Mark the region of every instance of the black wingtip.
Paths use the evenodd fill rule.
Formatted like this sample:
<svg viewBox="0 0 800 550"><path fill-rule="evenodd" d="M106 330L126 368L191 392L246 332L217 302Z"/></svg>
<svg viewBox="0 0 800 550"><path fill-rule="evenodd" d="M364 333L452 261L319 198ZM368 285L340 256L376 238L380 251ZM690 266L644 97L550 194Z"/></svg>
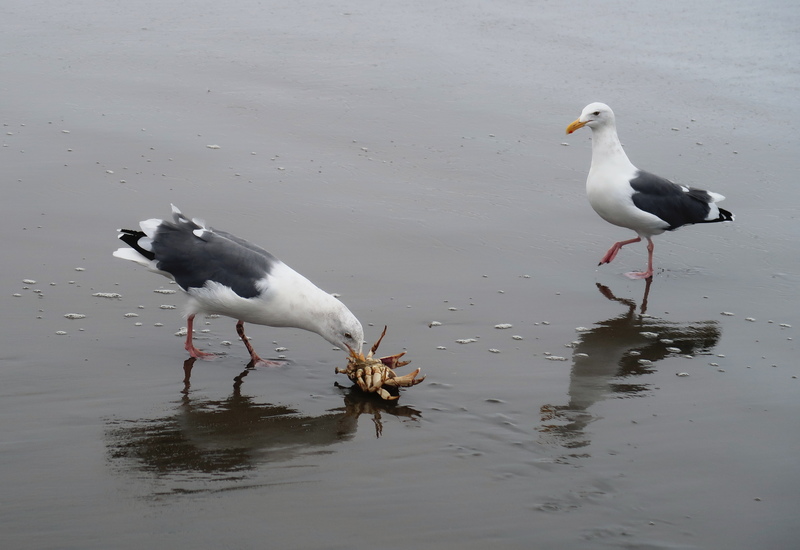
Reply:
<svg viewBox="0 0 800 550"><path fill-rule="evenodd" d="M146 235L143 231L124 229L120 229L120 234L118 238L149 260L153 260L155 257L154 253L141 247L138 242L140 238L146 237Z"/></svg>
<svg viewBox="0 0 800 550"><path fill-rule="evenodd" d="M730 221L734 221L735 217L731 212L721 208L719 208L719 211L720 215L718 219L718 221L726 222Z"/></svg>

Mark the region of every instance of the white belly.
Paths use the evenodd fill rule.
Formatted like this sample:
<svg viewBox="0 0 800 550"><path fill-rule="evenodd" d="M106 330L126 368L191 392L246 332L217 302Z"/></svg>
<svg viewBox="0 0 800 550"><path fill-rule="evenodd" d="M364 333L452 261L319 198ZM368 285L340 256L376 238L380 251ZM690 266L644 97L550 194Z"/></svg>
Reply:
<svg viewBox="0 0 800 550"><path fill-rule="evenodd" d="M669 225L656 216L640 209L635 206L632 199L633 190L625 179L620 183L612 183L601 181L590 173L587 183L587 196L592 207L602 219L612 224L630 229L645 237L659 234L664 232Z"/></svg>

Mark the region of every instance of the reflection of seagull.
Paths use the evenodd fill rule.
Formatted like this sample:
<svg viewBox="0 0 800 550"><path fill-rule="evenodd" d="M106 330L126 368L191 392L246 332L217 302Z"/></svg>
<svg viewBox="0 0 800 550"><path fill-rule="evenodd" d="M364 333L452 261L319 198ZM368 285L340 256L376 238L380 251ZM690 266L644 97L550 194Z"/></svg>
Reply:
<svg viewBox="0 0 800 550"><path fill-rule="evenodd" d="M342 414L330 411L318 416L308 416L291 407L256 402L251 396L242 395L239 383L231 395L221 400L192 399L190 388L191 372L195 359L191 357L184 365L185 376L183 396L179 406L162 418L110 422L107 432L107 444L110 456L115 460L132 459L138 468L175 481L197 479L197 474L221 475L228 476L256 468L259 464L289 460L353 438L355 427L342 422Z"/></svg>
<svg viewBox="0 0 800 550"><path fill-rule="evenodd" d="M193 322L196 314L219 314L237 319L237 332L250 353L252 365L269 364L256 354L244 333L244 322L279 327L293 327L315 332L339 348L361 351L363 342L363 327L343 303L332 295L322 290L262 248L226 232L207 227L200 219L189 220L173 205L173 221L151 219L140 222L141 230L121 230L120 239L130 247L116 250L113 256L138 263L155 272L173 279L189 295L186 348L192 357L199 358L213 355L196 349L193 343Z"/></svg>
<svg viewBox="0 0 800 550"><path fill-rule="evenodd" d="M556 435L562 445L575 448L588 445L584 432L585 427L596 418L587 411L592 405L610 396L629 397L641 395L651 387L633 378L653 372L655 363L671 355L683 355L707 352L717 344L721 333L715 320L680 324L645 315L644 310L650 288L648 283L642 302L642 314L636 314L636 301L616 297L607 286L596 284L603 297L627 306L627 311L616 317L598 322L589 330L581 332L573 347L573 362L568 393L570 402L565 405L545 405L541 408L543 426L540 431ZM562 425L551 424L558 419L568 422Z"/></svg>
<svg viewBox="0 0 800 550"><path fill-rule="evenodd" d="M388 401L381 399L376 393L366 393L358 389L357 385L346 388L335 381L335 386L346 392L344 396L345 407L334 410L346 412L343 421L355 422L361 414L371 415L376 431L376 437L381 437L383 431L382 412L398 418L406 418L415 422L421 417L421 413L412 407L396 405L397 401Z"/></svg>
<svg viewBox="0 0 800 550"><path fill-rule="evenodd" d="M421 413L412 407L397 405L358 391L345 393L343 406L315 416L303 414L295 408L258 402L241 392L247 369L234 378L234 389L230 396L220 400L196 399L192 397L191 376L196 359L190 358L184 362L184 387L179 405L166 415L157 419L109 420L106 435L109 457L119 465L131 462L137 470L153 473L163 480L173 484L173 491L182 490L178 483L207 479L236 479L243 472L253 470L266 463L282 462L325 451L334 445L351 440L357 431L359 415L371 415L378 437L383 433L382 416L393 416L402 420L416 421Z"/></svg>
<svg viewBox="0 0 800 550"><path fill-rule="evenodd" d="M614 295L608 287L599 283L595 283L602 295L611 301L616 301L625 304L630 308L629 315L634 313L636 304L633 300L618 298ZM644 315L647 310L648 298L652 283L652 278L648 278L645 283L645 289L640 308L640 314Z"/></svg>
<svg viewBox="0 0 800 550"><path fill-rule="evenodd" d="M714 204L726 198L720 194L676 184L664 178L638 169L630 161L624 151L617 135L614 114L608 106L602 103L593 103L585 107L580 117L568 126L567 133L571 133L585 125L592 129L592 159L586 185L589 202L595 211L605 220L612 224L630 229L639 234L636 238L615 243L602 258L599 265L611 262L616 256L622 246L647 239L648 267L646 271L627 273L630 278L648 278L653 276L653 242L651 237L690 224L732 221L735 216Z"/></svg>

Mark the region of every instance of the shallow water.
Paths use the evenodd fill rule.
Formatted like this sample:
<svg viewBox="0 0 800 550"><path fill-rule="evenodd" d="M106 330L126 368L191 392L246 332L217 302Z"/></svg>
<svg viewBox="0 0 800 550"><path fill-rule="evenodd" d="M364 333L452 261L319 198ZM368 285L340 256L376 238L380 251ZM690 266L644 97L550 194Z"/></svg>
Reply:
<svg viewBox="0 0 800 550"><path fill-rule="evenodd" d="M7 548L271 547L337 549L379 545L385 548L788 548L797 540L798 446L797 284L800 277L796 137L800 8L786 1L762 7L734 1L723 15L711 2L680 2L661 7L589 3L415 2L344 6L299 1L285 7L255 2L112 5L86 0L67 4L8 2L1 17L4 185L0 219L7 260L1 274L3 319L0 480L4 489L0 538ZM428 378L391 405L361 396L334 369L344 358L315 334L250 326L252 342L264 355L287 355L287 366L246 370L247 355L229 318L207 319L199 346L225 355L213 361L186 362L180 337L182 298L166 280L114 259L116 228L168 214L171 201L189 215L259 243L347 303L365 325L370 343L389 325L381 351L407 354ZM688 228L656 238L656 275L651 285L622 276L646 261L644 246L626 247L611 266L595 267L608 245L629 235L600 221L587 204L582 188L590 159L589 131L564 136L566 126L591 100L607 101L616 111L620 135L633 162L655 173L722 193L737 222Z"/></svg>

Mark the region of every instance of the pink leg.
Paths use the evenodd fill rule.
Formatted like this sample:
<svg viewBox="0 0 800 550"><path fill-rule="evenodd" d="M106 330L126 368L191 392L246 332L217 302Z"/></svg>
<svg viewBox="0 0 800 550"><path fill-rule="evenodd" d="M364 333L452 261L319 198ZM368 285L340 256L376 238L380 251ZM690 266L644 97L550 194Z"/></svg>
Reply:
<svg viewBox="0 0 800 550"><path fill-rule="evenodd" d="M251 357L251 361L248 365L248 367L266 366L279 366L285 364L285 362L264 360L259 357L250 343L248 338L245 334L243 329L244 323L241 319L236 324L237 333L245 345Z"/></svg>
<svg viewBox="0 0 800 550"><path fill-rule="evenodd" d="M647 238L648 243L647 247L648 253L648 269L644 272L634 272L626 273L625 275L632 279L648 279L652 278L653 274L653 258L654 244L650 237Z"/></svg>
<svg viewBox="0 0 800 550"><path fill-rule="evenodd" d="M600 261L598 265L602 265L606 263L609 263L615 258L619 251L623 246L641 241L641 237L637 237L629 240L617 242L609 249L605 255Z"/></svg>
<svg viewBox="0 0 800 550"><path fill-rule="evenodd" d="M215 354L199 351L193 344L193 322L196 314L191 314L187 319L187 336L185 346L186 352L187 350L192 358L206 358L215 357Z"/></svg>

